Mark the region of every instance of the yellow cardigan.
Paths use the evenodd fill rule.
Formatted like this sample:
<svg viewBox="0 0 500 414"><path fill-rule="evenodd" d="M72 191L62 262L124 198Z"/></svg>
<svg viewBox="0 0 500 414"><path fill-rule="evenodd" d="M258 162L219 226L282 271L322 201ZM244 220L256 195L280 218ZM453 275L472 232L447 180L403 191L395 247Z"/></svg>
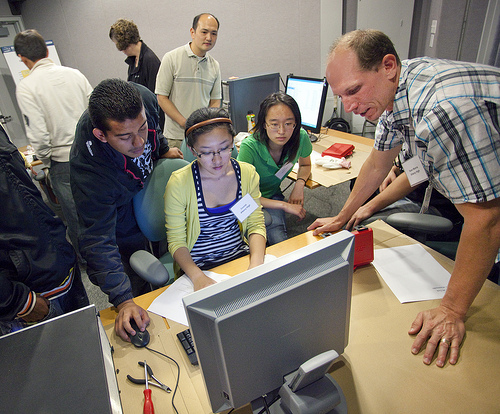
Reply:
<svg viewBox="0 0 500 414"><path fill-rule="evenodd" d="M177 249L185 246L190 252L200 233L200 227L197 198L192 171L192 163L173 172L167 184L164 197L168 248L172 258ZM241 183L242 197L249 193L259 206L240 226L244 239L248 244L248 237L254 233L260 234L266 239L266 234L263 211L260 202L259 177L253 165L241 161L237 161L240 166L241 174ZM174 266L175 275L179 275L180 269L176 262Z"/></svg>

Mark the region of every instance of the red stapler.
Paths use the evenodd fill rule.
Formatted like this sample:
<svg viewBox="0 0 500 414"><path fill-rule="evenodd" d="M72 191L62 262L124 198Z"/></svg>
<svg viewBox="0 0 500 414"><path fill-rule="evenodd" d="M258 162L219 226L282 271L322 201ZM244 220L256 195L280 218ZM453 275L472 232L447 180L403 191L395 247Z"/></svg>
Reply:
<svg viewBox="0 0 500 414"><path fill-rule="evenodd" d="M372 229L365 226L356 226L352 232L355 237L354 267L354 268L371 263L374 258L374 254L373 233Z"/></svg>

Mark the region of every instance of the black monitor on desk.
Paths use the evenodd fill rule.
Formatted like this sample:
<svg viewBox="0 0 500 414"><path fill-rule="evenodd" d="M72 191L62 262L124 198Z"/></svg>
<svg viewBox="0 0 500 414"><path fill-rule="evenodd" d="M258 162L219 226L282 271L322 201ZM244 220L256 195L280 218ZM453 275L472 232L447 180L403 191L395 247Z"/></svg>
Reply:
<svg viewBox="0 0 500 414"><path fill-rule="evenodd" d="M328 84L325 77L324 79L296 76L292 74L287 76L286 93L294 98L298 105L301 113L302 123L302 127L312 133L319 133L321 128L328 87Z"/></svg>
<svg viewBox="0 0 500 414"><path fill-rule="evenodd" d="M300 365L317 355L333 349L339 354L343 352L348 340L352 283L354 238L350 232L342 231L272 261L189 295L183 299L202 372L213 411L217 412L259 400L262 395L275 393L284 383L284 377L298 369Z"/></svg>
<svg viewBox="0 0 500 414"><path fill-rule="evenodd" d="M249 111L257 114L261 103L266 97L272 93L279 91L280 83L280 73L269 73L264 74L241 77L228 80L229 92L229 109L230 117L233 123L236 132L246 132L248 127L246 117Z"/></svg>

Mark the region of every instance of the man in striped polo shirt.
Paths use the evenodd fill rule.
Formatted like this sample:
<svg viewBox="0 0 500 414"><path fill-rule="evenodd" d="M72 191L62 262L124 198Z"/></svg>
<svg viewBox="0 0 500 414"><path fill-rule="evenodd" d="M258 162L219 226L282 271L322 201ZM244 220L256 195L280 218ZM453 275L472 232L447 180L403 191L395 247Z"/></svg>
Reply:
<svg viewBox="0 0 500 414"><path fill-rule="evenodd" d="M428 180L430 185L453 202L464 220L455 266L445 295L438 307L418 314L408 333L416 336L411 351L416 355L427 341L423 362L429 365L437 350L436 366L443 367L448 355L451 365L458 361L459 347L465 335L465 318L468 310L482 286L496 259L500 244L500 129L499 125L500 85L500 69L489 66L429 58L417 58L401 62L390 39L384 33L374 30L356 30L345 35L334 43L329 57L326 76L333 92L340 96L347 112L353 112L373 121L379 119L374 148L364 164L353 189L341 212L335 217L318 219L308 229L315 229L314 234L340 229L383 181L404 143L410 168L405 168L409 179L403 185L409 193L419 180Z"/></svg>

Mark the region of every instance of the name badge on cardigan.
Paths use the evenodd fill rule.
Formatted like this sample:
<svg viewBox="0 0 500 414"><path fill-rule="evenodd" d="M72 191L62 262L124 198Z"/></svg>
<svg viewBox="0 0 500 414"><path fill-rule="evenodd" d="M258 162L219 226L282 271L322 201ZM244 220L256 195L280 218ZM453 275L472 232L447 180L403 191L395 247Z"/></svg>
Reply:
<svg viewBox="0 0 500 414"><path fill-rule="evenodd" d="M245 196L230 208L231 212L234 214L241 223L253 213L259 206L248 192Z"/></svg>

